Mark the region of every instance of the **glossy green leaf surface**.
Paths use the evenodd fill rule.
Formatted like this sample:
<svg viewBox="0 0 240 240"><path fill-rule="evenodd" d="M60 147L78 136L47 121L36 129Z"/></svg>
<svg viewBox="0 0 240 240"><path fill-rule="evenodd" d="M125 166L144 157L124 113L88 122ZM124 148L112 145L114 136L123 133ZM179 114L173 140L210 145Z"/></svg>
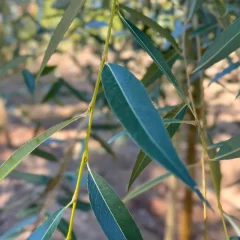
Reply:
<svg viewBox="0 0 240 240"><path fill-rule="evenodd" d="M49 217L36 229L34 231L27 239L28 240L50 240L62 217L65 209L63 208L57 211L52 215Z"/></svg>
<svg viewBox="0 0 240 240"><path fill-rule="evenodd" d="M125 10L131 14L131 16L132 16L141 21L145 24L150 28L156 32L157 32L162 36L168 40L177 51L178 52L180 52L180 49L176 41L172 35L171 36L171 32L162 27L156 22L150 18L146 16L140 12L137 11L133 9L123 5L120 5L120 8Z"/></svg>
<svg viewBox="0 0 240 240"><path fill-rule="evenodd" d="M55 51L57 47L61 41L63 39L64 35L73 21L75 17L76 17L83 5L85 1L83 0L82 1L78 0L72 0L68 6L62 18L56 28L51 38L47 48L39 71L36 79L38 80L43 70L47 64L50 58Z"/></svg>
<svg viewBox="0 0 240 240"><path fill-rule="evenodd" d="M223 144L220 148L220 149L217 154L216 159L219 160L227 160L231 159L238 158L240 157L240 135L235 135L237 136L234 136L228 140L223 142Z"/></svg>
<svg viewBox="0 0 240 240"><path fill-rule="evenodd" d="M128 186L128 190L136 179L141 173L151 162L152 161L150 157L148 157L141 149L138 155L134 166L132 171ZM184 116L186 111L186 105L180 105L167 114L166 117L169 117L175 119L183 119ZM166 128L171 139L173 137L180 125L180 123L176 123L172 124L167 124Z"/></svg>
<svg viewBox="0 0 240 240"><path fill-rule="evenodd" d="M142 83L130 72L125 68L115 64L105 64L102 74L102 81L105 94L108 102L111 108L123 126L128 132L131 137L145 153L173 173L193 190L197 193L199 197L203 200L203 198L200 192L196 187L196 182L192 179L184 165L179 158L172 144L163 122L158 112L154 107Z"/></svg>
<svg viewBox="0 0 240 240"><path fill-rule="evenodd" d="M173 75L169 66L166 62L164 58L161 54L159 50L154 46L149 38L141 31L134 25L126 19L121 15L120 16L120 17L125 26L128 28L135 38L139 44L151 57L155 63L159 68L166 76L172 84L173 84L181 98L186 102L188 102L187 101L181 88L174 75Z"/></svg>
<svg viewBox="0 0 240 240"><path fill-rule="evenodd" d="M140 240L143 239L139 230L135 222L126 207L106 181L96 173L89 169L88 178L88 187L90 202L94 213L96 217L104 232L108 239L120 239L118 240L136 239Z"/></svg>
<svg viewBox="0 0 240 240"><path fill-rule="evenodd" d="M10 172L16 168L18 164L20 164L23 159L42 143L55 133L59 131L63 128L75 121L83 117L85 117L85 114L82 114L82 115L75 117L71 119L58 124L50 128L29 141L22 146L13 153L8 160L5 161L0 167L0 180L4 179Z"/></svg>
<svg viewBox="0 0 240 240"><path fill-rule="evenodd" d="M205 69L225 58L234 51L238 48L240 47L240 18L238 18L234 23L224 30L222 32L214 41L210 47L205 51L199 63L194 71L195 72L200 70Z"/></svg>

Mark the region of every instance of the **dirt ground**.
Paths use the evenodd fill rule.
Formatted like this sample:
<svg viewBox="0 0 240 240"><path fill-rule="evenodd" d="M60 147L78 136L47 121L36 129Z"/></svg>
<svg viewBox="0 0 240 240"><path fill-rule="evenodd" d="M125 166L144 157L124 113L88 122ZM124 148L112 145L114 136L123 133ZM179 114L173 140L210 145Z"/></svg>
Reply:
<svg viewBox="0 0 240 240"><path fill-rule="evenodd" d="M41 119L43 124L41 131L63 120L73 113L79 113L84 111L87 105L68 96L64 98L65 106L58 106L47 104L36 104L44 93L49 89L50 83L54 81L54 76L41 79L35 99L30 96L19 73L0 81L0 94L5 98L8 111L9 127L10 134L14 147L9 149L6 145L6 140L2 134L0 138L0 161L3 162L12 154L14 150L32 137L34 124L26 118L22 117L21 109L24 109L32 119ZM217 119L217 125L210 131L215 143L240 133L240 98L235 100L239 88L240 74L240 69L234 71L222 79L221 83L227 83L228 90L224 89L219 85L213 84L208 88L209 79L205 79L205 93L208 106L208 123L211 127ZM126 187L139 149L128 137L117 140L112 146L116 155L116 160L102 149L96 141L91 140L89 161L92 168L107 180L116 191L121 198L126 194ZM165 226L165 218L167 214L167 180L127 204L137 223L143 235L144 239L155 240L163 239ZM91 86L84 81L89 76L86 70L87 65L93 65L96 72L99 64L98 57L94 56L89 48L85 48L77 57L81 68L77 67L67 56L56 56L51 59L50 64L58 64L58 70L61 75L78 89L92 91ZM239 179L240 168L239 159L228 161L221 161L221 167L223 176L221 197L224 211L240 219L240 191L239 184L229 188L228 185ZM17 209L21 209L25 205L24 197L33 195L42 189L10 176L0 183L0 206L4 211L13 201L24 199ZM78 211L75 219L74 230L79 239L94 240L106 239L92 212L86 212ZM58 164L49 162L38 157L30 155L23 160L18 169L26 172L46 174L53 176L57 172ZM207 196L216 213L208 211L208 222L209 236L211 240L225 239L214 195L209 185ZM196 198L193 216L193 240L203 239L203 225L202 206ZM160 175L165 172L159 165L152 163L136 181L135 186L146 180ZM1 211L0 220L0 235L16 223L15 212ZM58 139L68 140L74 137L76 124L72 124L53 136ZM227 64L223 61L206 71L210 79L213 75ZM183 185L179 183L177 195L177 214L180 210L183 190ZM176 94L169 85L166 86L171 89L166 101L171 105L175 104L177 100ZM143 68L138 68L136 56L132 63L132 69L138 77L143 74ZM51 150L61 159L64 147L60 146L53 146ZM183 139L178 145L183 161L186 144ZM113 132L100 132L101 136L106 140L113 136ZM76 169L79 163L73 160L68 169ZM62 234L55 232L53 239L57 240L63 239ZM101 121L100 111L95 113L95 121ZM70 210L67 210L64 218L69 220ZM53 204L50 211L55 210L60 206ZM175 219L176 229L179 229L179 220ZM26 239L28 232L17 239ZM229 232L234 235L232 227L228 225ZM145 64L150 63L147 58ZM76 151L81 146L77 145ZM184 126L182 132L184 137ZM201 182L200 178L196 181Z"/></svg>

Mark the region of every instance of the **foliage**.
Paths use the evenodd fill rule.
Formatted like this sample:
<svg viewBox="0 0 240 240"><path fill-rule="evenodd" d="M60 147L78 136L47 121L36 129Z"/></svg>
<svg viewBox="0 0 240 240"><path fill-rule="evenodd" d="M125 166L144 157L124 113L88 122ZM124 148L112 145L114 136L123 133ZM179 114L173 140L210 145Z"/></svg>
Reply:
<svg viewBox="0 0 240 240"><path fill-rule="evenodd" d="M208 132L204 115L199 115L196 109L201 105L200 111L205 111L201 104L197 104L191 91L191 84L199 83L199 92L203 91L202 76L205 76L205 70L221 60L226 59L240 47L240 11L235 9L239 4L232 1L226 6L220 1L186 1L188 5L179 0L177 5L169 3L171 7L170 22L161 20L160 15L168 11L160 4L156 6L150 1L147 7L139 1L136 5L132 1L125 3L105 0L101 1L75 0L37 1L33 3L26 1L4 1L0 3L1 22L0 31L1 57L0 78L21 69L24 82L30 95L35 98L38 84L42 76L51 75L58 66L48 66L49 59L55 52L65 54L64 44L69 40L76 47L86 44L97 45L96 53L102 57L97 78L93 85L93 95L77 89L61 76L57 77L39 103L44 103L52 101L62 105L61 91L65 90L79 101L88 103L86 112L59 123L36 136L15 151L0 167L0 181L11 173L26 182L45 187L40 197L24 209L20 221L0 238L4 239L17 236L26 230L26 226L36 223L39 225L27 239L50 239L57 228L68 239L78 239L73 229L75 211L92 211L108 239L142 239L142 235L137 225L129 212L125 203L160 183L172 175L189 187L198 197L205 208L212 208L206 197L206 185L202 192L188 170L196 167L201 164L185 165L173 143L173 138L182 124L197 129L204 154L201 171L205 172L204 161L209 165L226 239L236 239L228 236L225 220L226 218L239 236L239 228L233 219L223 211L220 198L221 178L220 160L229 160L240 157L239 135L232 136L229 140L214 145ZM91 159L89 159L89 138L95 139L112 157L116 156L110 144L125 135L129 136L139 146L139 152L130 177L125 198L121 200L110 185L91 168ZM53 142L61 144L51 136L81 118L77 132L86 128L86 139L76 138L66 144L67 154L60 160L51 152L39 146L44 143L49 146ZM146 70L144 76L139 80L129 69L128 60L121 59L118 45L130 39L132 48L137 54L144 50L153 61ZM20 171L15 169L29 153L59 164L59 170L56 176L39 175ZM153 160L169 172L145 182L131 191L130 189L135 181L148 165L152 164ZM179 105L159 107L159 99L164 99L164 93L161 87L164 83L163 75L179 96ZM66 172L66 166L71 159L73 147L80 141L82 145L80 166L77 172ZM64 192L65 196L54 199L63 207L50 215L47 203L49 195L59 186ZM93 122L95 112L107 108L107 114L113 112L119 122L98 124ZM177 74L173 74L172 67L177 60L184 64L187 82L179 82ZM218 82L225 75L239 67L239 62L233 63L230 59L229 66L215 76L209 83ZM40 68L34 73L28 70L28 60L34 61L45 52ZM107 142L96 131L111 131L124 128ZM189 42L190 51L199 52L205 50L198 60L195 55L187 57L186 41ZM88 188L89 202L84 201L78 196L84 188ZM61 179L76 186L74 193L61 183ZM110 50L114 53L116 62L110 64L107 57ZM68 222L63 218L65 210L70 208L72 213ZM194 68L190 76L187 70L191 58ZM36 44L39 48L31 49L31 44ZM34 7L38 11L29 11L30 7ZM236 102L240 92L238 88L236 95ZM83 170L87 165L87 176ZM101 54L102 44L105 48ZM46 42L48 47L43 51ZM3 32L3 25L7 26ZM6 54L6 49L11 53ZM173 28L178 24L179 28ZM22 54L22 50L28 53Z"/></svg>

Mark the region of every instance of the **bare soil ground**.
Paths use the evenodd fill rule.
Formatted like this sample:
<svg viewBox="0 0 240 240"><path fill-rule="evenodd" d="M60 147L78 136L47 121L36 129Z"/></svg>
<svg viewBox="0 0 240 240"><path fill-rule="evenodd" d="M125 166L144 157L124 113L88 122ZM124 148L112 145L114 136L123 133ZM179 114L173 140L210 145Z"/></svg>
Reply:
<svg viewBox="0 0 240 240"><path fill-rule="evenodd" d="M22 116L21 112L23 108L32 119L41 119L43 126L40 130L44 130L74 113L82 112L86 109L87 105L70 97L65 97L64 102L68 104L61 107L49 104L36 104L49 87L50 83L54 81L54 77L47 77L42 79L38 87L38 92L35 99L31 98L23 82L21 75L16 74L0 82L0 92L7 100L7 104L10 134L14 148L7 148L5 136L0 136L0 161L4 162L13 152L19 146L31 138L35 125ZM235 100L239 88L240 70L236 70L220 81L227 84L229 91L216 84L207 87L209 80L205 80L205 93L208 106L208 122L209 126L216 124L211 133L215 142L225 140L234 135L240 133L240 98ZM122 198L126 193L126 188L139 148L129 139L123 138L112 145L116 156L116 161L100 147L98 143L91 139L90 146L90 165L102 176L107 180ZM167 212L167 202L166 198L168 189L166 181L151 190L131 201L127 204L142 232L144 239L154 240L163 239L165 226L165 219ZM91 91L91 86L85 82L89 76L86 70L87 65L93 65L96 72L99 64L98 57L93 55L90 49L86 47L77 57L80 67L76 66L67 56L56 56L52 58L50 64L58 64L58 71L71 83L79 89ZM222 202L224 210L228 213L240 218L240 189L238 185L226 187L230 184L239 179L240 168L239 159L228 161L221 161L221 167L223 175L222 188ZM25 197L34 195L39 189L32 185L10 176L0 183L0 207L6 210L8 205L14 202L23 200L18 209L22 208L25 204ZM79 239L94 240L106 239L91 211L87 213L78 211L75 219L74 230ZM17 169L27 172L42 174L47 174L53 176L57 172L58 164L49 162L38 157L29 155ZM208 226L211 240L225 239L214 195L209 184L208 199L215 209L215 213L208 211ZM193 217L193 240L203 239L203 225L202 206L196 198ZM135 186L146 180L160 175L166 171L153 162L136 182ZM15 212L1 212L0 219L0 235L16 223ZM58 139L67 140L74 137L76 123L59 132L53 136ZM132 69L138 77L145 71L137 63L139 57L133 56ZM210 78L227 64L223 61L206 71ZM177 100L176 94L168 84L167 86L170 90L166 100L168 104L174 105ZM181 208L183 184L179 183L177 198L177 213ZM183 161L186 144L183 136L178 145ZM51 150L60 158L63 154L63 146L53 146ZM114 133L100 132L104 139L108 140ZM68 169L76 169L79 163L74 160ZM61 234L55 233L53 239L57 240L63 239ZM55 211L59 206L54 203L50 210ZM66 210L65 218L69 220L70 210ZM28 233L16 239L22 240L26 238ZM229 233L234 234L232 228L228 225ZM179 222L176 218L176 230L179 226ZM150 59L146 58L146 66ZM210 175L206 176L210 183ZM197 181L201 183L200 177ZM183 126L182 131L185 136Z"/></svg>

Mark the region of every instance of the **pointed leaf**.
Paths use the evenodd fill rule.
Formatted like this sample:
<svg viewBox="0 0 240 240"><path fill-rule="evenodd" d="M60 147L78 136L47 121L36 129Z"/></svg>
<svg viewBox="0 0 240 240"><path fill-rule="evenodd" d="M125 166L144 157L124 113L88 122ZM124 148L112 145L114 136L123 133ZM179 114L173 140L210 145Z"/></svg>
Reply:
<svg viewBox="0 0 240 240"><path fill-rule="evenodd" d="M48 152L45 150L38 148L34 149L31 153L31 154L42 158L50 161L57 162L58 160L52 153Z"/></svg>
<svg viewBox="0 0 240 240"><path fill-rule="evenodd" d="M55 70L57 66L45 66L41 74L41 76L43 76L47 75Z"/></svg>
<svg viewBox="0 0 240 240"><path fill-rule="evenodd" d="M222 32L214 41L210 47L205 51L197 67L194 71L194 72L198 71L202 69L205 69L209 67L219 61L225 58L234 51L238 48L240 47L240 18L238 18L234 23L224 30Z"/></svg>
<svg viewBox="0 0 240 240"><path fill-rule="evenodd" d="M166 173L160 176L153 179L149 180L145 182L141 185L130 191L123 200L125 202L129 201L129 200L134 198L142 194L160 183L164 181L169 177L173 175L171 172L166 172ZM196 166L196 164L195 164L187 166L188 170L189 169Z"/></svg>
<svg viewBox="0 0 240 240"><path fill-rule="evenodd" d="M169 31L162 27L156 22L150 18L142 14L142 13L135 10L126 6L122 5L120 5L120 8L125 10L131 14L131 16L132 16L141 21L150 28L156 32L157 32L162 36L166 38L166 40L168 40L176 50L179 54L181 52L179 47L176 41L173 37Z"/></svg>
<svg viewBox="0 0 240 240"><path fill-rule="evenodd" d="M42 101L42 103L44 103L55 97L57 93L58 93L60 89L63 85L62 81L60 80L62 79L59 80L52 84L51 88L49 90L43 98Z"/></svg>
<svg viewBox="0 0 240 240"><path fill-rule="evenodd" d="M239 91L236 97L236 100L240 95L240 91Z"/></svg>
<svg viewBox="0 0 240 240"><path fill-rule="evenodd" d="M61 41L63 39L64 35L79 12L83 5L85 1L83 0L82 1L78 0L72 0L68 6L62 18L56 28L51 38L45 53L41 66L36 78L38 82L38 80L43 70L47 64L50 58L55 51L58 45Z"/></svg>
<svg viewBox="0 0 240 240"><path fill-rule="evenodd" d="M143 239L139 230L137 226L129 212L123 203L119 198L114 191L103 178L91 170L89 168L88 181L88 187L90 202L94 213L97 219L108 239L136 239L140 240Z"/></svg>
<svg viewBox="0 0 240 240"><path fill-rule="evenodd" d="M203 200L203 198L200 192L196 187L196 184L189 174L184 165L179 158L171 142L162 120L157 111L154 107L142 83L130 72L126 68L113 64L105 64L102 74L102 81L105 94L111 108L131 137L143 151L173 173L193 190L197 193L199 197Z"/></svg>
<svg viewBox="0 0 240 240"><path fill-rule="evenodd" d="M187 101L181 88L179 84L172 73L170 68L166 62L158 49L154 46L149 38L141 31L134 25L126 19L121 15L120 16L121 20L130 31L136 39L137 41L140 45L151 57L155 63L159 68L166 76L169 80L174 86L179 94L183 100L187 103Z"/></svg>
<svg viewBox="0 0 240 240"><path fill-rule="evenodd" d="M219 151L218 151L216 159L219 160L227 160L231 159L238 158L240 157L240 135L235 135L237 136L234 136L228 140L223 142L223 145L221 146Z"/></svg>
<svg viewBox="0 0 240 240"><path fill-rule="evenodd" d="M33 95L35 91L35 75L33 74L29 71L25 69L22 72L23 77L26 85L30 94Z"/></svg>
<svg viewBox="0 0 240 240"><path fill-rule="evenodd" d="M128 191L136 179L142 172L151 162L152 161L150 157L148 157L141 149L138 155L134 166L132 171L130 179L128 185ZM186 105L180 105L167 114L166 117L170 117L174 118L183 119L186 111ZM167 130L170 137L171 138L173 137L180 125L179 123L174 123L176 124L168 124L166 127Z"/></svg>
<svg viewBox="0 0 240 240"><path fill-rule="evenodd" d="M23 159L42 143L52 135L73 122L83 117L85 117L85 113L81 115L71 119L58 124L50 128L29 141L22 146L13 153L8 160L5 161L0 167L0 181L4 179L10 172L16 168L18 164L20 164Z"/></svg>
<svg viewBox="0 0 240 240"><path fill-rule="evenodd" d="M49 240L57 227L63 215L65 209L63 208L57 211L51 216L46 219L31 235L26 239L28 240Z"/></svg>

